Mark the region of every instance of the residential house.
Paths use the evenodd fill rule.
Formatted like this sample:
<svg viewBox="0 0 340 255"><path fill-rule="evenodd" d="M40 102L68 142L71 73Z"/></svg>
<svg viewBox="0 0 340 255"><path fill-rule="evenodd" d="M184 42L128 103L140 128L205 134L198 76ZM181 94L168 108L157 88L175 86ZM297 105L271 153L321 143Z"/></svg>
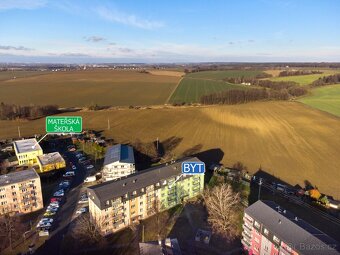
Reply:
<svg viewBox="0 0 340 255"><path fill-rule="evenodd" d="M339 243L327 235L303 220L297 217L288 211L282 208L272 201L260 201L260 200L245 209L243 220L244 220L242 238L241 243L249 255L295 255L299 254L318 255L338 255L340 251L340 247Z"/></svg>
<svg viewBox="0 0 340 255"><path fill-rule="evenodd" d="M104 235L112 233L129 226L133 224L137 224L141 220L149 217L160 211L166 210L179 204L183 201L196 196L203 191L204 183L204 174L190 175L181 175L181 165L183 161L194 162L201 162L196 158L188 158L161 165L135 173L119 180L108 181L88 188L87 191L89 199L89 211L91 220L96 224Z"/></svg>
<svg viewBox="0 0 340 255"><path fill-rule="evenodd" d="M102 171L102 177L104 181L108 181L117 179L135 173L135 161L134 157L133 148L127 145L118 144L113 146L109 147L105 155L104 164Z"/></svg>
<svg viewBox="0 0 340 255"><path fill-rule="evenodd" d="M27 213L35 211L43 208L43 202L41 185L40 178L36 171L34 169L26 170L15 172L0 176L0 214L9 213Z"/></svg>

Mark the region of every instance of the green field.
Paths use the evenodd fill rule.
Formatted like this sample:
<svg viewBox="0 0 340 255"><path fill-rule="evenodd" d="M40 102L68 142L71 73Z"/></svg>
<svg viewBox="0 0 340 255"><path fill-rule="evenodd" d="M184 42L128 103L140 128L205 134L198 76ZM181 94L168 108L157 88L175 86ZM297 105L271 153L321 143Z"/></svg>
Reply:
<svg viewBox="0 0 340 255"><path fill-rule="evenodd" d="M322 87L317 88L312 90L311 95L302 98L297 101L299 101L314 108L321 109L319 110L325 111L340 117L340 84L338 85L333 85Z"/></svg>
<svg viewBox="0 0 340 255"><path fill-rule="evenodd" d="M254 77L258 75L263 73L262 71L254 70L227 70L223 71L205 71L187 74L186 77L204 79L221 80L225 78L230 78L243 77L241 76L248 78Z"/></svg>
<svg viewBox="0 0 340 255"><path fill-rule="evenodd" d="M199 102L201 96L231 89L246 89L246 86L242 85L236 85L228 83L221 81L207 80L203 79L183 78L175 91L172 95L169 101L171 103L180 103L184 102L189 103L195 103Z"/></svg>
<svg viewBox="0 0 340 255"><path fill-rule="evenodd" d="M47 71L1 71L0 74L0 81L9 80L28 77L35 76L43 74L47 74L51 72Z"/></svg>
<svg viewBox="0 0 340 255"><path fill-rule="evenodd" d="M155 75L142 73L135 71L121 71L95 69L97 70L57 72L49 73L45 75L39 75L23 78L0 81L0 102L24 105L36 104L37 105L56 104L62 107L82 107L97 104L103 106L155 105L160 104L164 104L179 81L180 77L160 75Z"/></svg>
<svg viewBox="0 0 340 255"><path fill-rule="evenodd" d="M276 81L292 81L297 83L303 86L309 85L310 84L314 81L321 77L331 75L338 73L339 73L339 70L324 70L324 73L320 74L303 75L293 76L279 77L269 78L269 80Z"/></svg>

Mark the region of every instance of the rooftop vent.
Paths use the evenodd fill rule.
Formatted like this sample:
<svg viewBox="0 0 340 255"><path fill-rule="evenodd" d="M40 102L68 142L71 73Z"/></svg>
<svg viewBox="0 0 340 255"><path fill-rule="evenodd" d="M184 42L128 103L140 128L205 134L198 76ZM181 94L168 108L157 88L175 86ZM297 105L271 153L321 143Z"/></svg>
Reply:
<svg viewBox="0 0 340 255"><path fill-rule="evenodd" d="M286 214L286 210L283 210L283 213Z"/></svg>
<svg viewBox="0 0 340 255"><path fill-rule="evenodd" d="M123 186L126 186L126 183L123 183Z"/></svg>
<svg viewBox="0 0 340 255"><path fill-rule="evenodd" d="M281 224L282 223L280 219L279 218L278 224Z"/></svg>
<svg viewBox="0 0 340 255"><path fill-rule="evenodd" d="M137 179L135 179L134 178L133 183L136 183Z"/></svg>
<svg viewBox="0 0 340 255"><path fill-rule="evenodd" d="M297 221L298 221L298 217L295 217L294 220Z"/></svg>

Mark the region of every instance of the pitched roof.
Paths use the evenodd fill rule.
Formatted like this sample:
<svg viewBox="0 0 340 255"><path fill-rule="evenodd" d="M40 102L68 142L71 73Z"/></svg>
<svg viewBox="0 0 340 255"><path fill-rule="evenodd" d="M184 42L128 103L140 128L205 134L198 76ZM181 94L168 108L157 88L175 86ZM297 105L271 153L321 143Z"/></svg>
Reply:
<svg viewBox="0 0 340 255"><path fill-rule="evenodd" d="M3 175L0 175L0 187L2 186L6 186L12 184L21 182L32 179L37 178L39 178L39 176L33 167L32 169L19 171Z"/></svg>
<svg viewBox="0 0 340 255"><path fill-rule="evenodd" d="M134 164L135 162L134 158L133 149L132 147L127 145L118 144L110 147L109 147L105 155L104 164L104 166L115 162L126 163Z"/></svg>
<svg viewBox="0 0 340 255"><path fill-rule="evenodd" d="M105 202L114 198L121 197L128 193L130 195L133 191L137 192L136 196L142 194L141 189L153 184L154 185L159 182L163 180L170 179L171 177L175 177L181 174L181 166L182 162L186 161L195 162L201 162L198 158L194 157L190 157L179 160L171 164L165 164L161 165L145 170L137 172L119 180L113 180L89 187L88 186L88 190L91 194L90 196L90 200L93 194L94 198L92 199L97 206L102 209L109 207ZM168 184L160 184L159 188ZM187 176L181 178L189 178Z"/></svg>
<svg viewBox="0 0 340 255"><path fill-rule="evenodd" d="M299 252L299 254L303 254L320 255L320 254L327 255L339 254L340 247L339 243L327 235L303 220L302 219L298 219L291 213L281 208L273 201L258 201L245 209L245 212L257 221L261 223L270 231L281 240L287 244L289 244L291 248ZM314 247L320 247L317 249L311 249Z"/></svg>
<svg viewBox="0 0 340 255"><path fill-rule="evenodd" d="M41 146L39 144L35 138L31 138L31 139L18 140L13 142L15 148L18 153L24 153L32 151L42 150ZM33 147L34 145L34 149Z"/></svg>

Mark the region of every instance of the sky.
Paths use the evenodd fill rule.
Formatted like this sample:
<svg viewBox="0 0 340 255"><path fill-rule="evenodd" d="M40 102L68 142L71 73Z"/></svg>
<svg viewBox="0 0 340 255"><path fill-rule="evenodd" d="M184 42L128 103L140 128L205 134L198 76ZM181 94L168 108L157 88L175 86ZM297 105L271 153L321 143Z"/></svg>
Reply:
<svg viewBox="0 0 340 255"><path fill-rule="evenodd" d="M324 61L340 62L340 0L239 0L235 1L219 0L164 0L160 1L136 0L107 1L83 0L79 1L53 0L0 0L0 62L87 63L126 63L137 62L142 63L217 62L320 62Z"/></svg>

